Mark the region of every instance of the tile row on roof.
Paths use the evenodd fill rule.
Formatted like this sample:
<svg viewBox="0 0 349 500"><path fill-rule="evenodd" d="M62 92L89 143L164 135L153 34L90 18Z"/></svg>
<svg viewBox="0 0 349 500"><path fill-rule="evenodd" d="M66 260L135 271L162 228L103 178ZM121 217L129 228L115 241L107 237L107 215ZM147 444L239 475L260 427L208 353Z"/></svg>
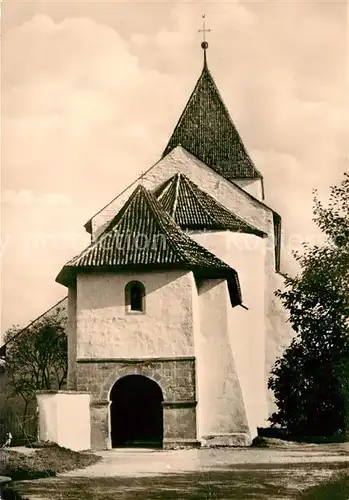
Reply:
<svg viewBox="0 0 349 500"><path fill-rule="evenodd" d="M171 150L180 145L225 178L230 180L245 178L253 179L262 177L252 161L231 118L210 72L205 64L201 74L186 106L163 153L164 158Z"/></svg>
<svg viewBox="0 0 349 500"><path fill-rule="evenodd" d="M154 195L143 187L139 185L105 231L97 241L93 243L77 256L72 259L63 267L56 280L67 287L74 280L77 273L96 270L100 271L135 270L153 270L176 269L191 270L198 279L227 279L232 305L241 304L241 294L237 272L189 237L179 227L156 199Z"/></svg>
<svg viewBox="0 0 349 500"><path fill-rule="evenodd" d="M249 233L263 237L266 234L245 221L231 212L209 194L202 190L192 181L188 177L181 173L177 173L154 190L154 194L162 206L182 229L193 230L229 230L233 232Z"/></svg>

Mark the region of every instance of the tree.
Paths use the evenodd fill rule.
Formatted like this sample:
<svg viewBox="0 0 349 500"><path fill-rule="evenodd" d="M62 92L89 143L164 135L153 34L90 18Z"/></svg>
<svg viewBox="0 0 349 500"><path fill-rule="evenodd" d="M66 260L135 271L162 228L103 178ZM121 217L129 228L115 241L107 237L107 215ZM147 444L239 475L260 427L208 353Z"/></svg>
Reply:
<svg viewBox="0 0 349 500"><path fill-rule="evenodd" d="M348 432L349 398L349 172L346 172L339 186L331 186L329 201L325 207L319 199L316 191L314 195L313 220L324 235L324 242L319 245L303 244L303 252L294 252L294 256L300 267L300 273L294 277L286 276L284 290L275 292L289 313L289 320L296 334L290 345L273 366L267 386L274 391L277 409L270 419L272 424L279 424L287 429L293 435L313 436L318 435L327 436Z"/></svg>
<svg viewBox="0 0 349 500"><path fill-rule="evenodd" d="M67 349L66 320L61 308L57 308L54 312L39 319L22 331L17 327L10 328L5 334L5 341L7 345L6 362L6 370L12 394L21 396L25 404L23 419L24 424L29 403L34 400L36 391L41 390L61 389L66 382L67 372Z"/></svg>

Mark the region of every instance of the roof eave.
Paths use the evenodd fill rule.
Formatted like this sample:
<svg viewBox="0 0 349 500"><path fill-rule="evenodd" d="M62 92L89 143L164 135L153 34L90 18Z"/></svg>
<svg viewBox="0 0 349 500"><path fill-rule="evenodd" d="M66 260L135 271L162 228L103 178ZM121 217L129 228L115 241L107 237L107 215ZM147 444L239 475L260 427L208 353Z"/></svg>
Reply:
<svg viewBox="0 0 349 500"><path fill-rule="evenodd" d="M74 284L76 277L76 272L74 268L68 266L64 266L57 276L55 280L55 282L68 288L72 285Z"/></svg>
<svg viewBox="0 0 349 500"><path fill-rule="evenodd" d="M193 272L196 278L205 280L208 279L223 279L227 281L228 288L230 300L232 307L235 307L242 304L242 297L240 284L238 274L233 268L226 268L209 270L197 270Z"/></svg>
<svg viewBox="0 0 349 500"><path fill-rule="evenodd" d="M94 216L88 220L84 225L84 227L87 233L92 234L92 229L93 231L92 224L92 220Z"/></svg>

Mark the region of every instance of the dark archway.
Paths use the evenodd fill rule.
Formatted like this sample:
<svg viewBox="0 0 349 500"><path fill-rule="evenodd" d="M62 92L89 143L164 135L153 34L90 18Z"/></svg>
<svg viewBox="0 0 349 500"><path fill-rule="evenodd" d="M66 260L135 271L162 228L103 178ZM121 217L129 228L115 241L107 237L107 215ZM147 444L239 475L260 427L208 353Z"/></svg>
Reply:
<svg viewBox="0 0 349 500"><path fill-rule="evenodd" d="M161 389L158 384L145 376L137 375L130 375L121 378L114 385L110 393L110 405L111 439L112 447L126 446L133 447L139 446L142 447L161 447L163 439L163 410L162 405L163 397Z"/></svg>

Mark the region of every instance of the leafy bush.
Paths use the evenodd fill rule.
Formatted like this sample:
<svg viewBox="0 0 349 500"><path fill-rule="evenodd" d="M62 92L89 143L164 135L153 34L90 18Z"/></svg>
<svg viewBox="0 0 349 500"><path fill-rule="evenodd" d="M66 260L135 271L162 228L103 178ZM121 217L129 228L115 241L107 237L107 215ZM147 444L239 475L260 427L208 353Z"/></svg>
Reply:
<svg viewBox="0 0 349 500"><path fill-rule="evenodd" d="M310 436L332 436L347 435L349 428L349 239L349 173L345 173L340 185L331 187L329 204L325 208L315 194L314 201L314 220L324 235L324 244L311 246L304 243L304 252L293 254L300 265L300 274L295 277L286 277L284 291L279 290L276 294L290 314L290 323L297 334L290 345L276 362L272 369L268 385L274 392L278 410L270 418L271 423L286 428L291 435Z"/></svg>

